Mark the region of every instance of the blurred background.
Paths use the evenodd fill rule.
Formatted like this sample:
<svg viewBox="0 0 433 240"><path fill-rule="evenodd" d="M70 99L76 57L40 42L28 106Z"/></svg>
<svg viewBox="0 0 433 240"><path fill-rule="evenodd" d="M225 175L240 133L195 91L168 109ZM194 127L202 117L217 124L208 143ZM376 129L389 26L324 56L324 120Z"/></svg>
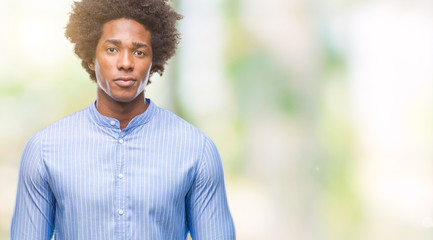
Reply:
<svg viewBox="0 0 433 240"><path fill-rule="evenodd" d="M159 106L171 110L198 127L214 140L219 149L224 164L228 198L239 240L278 239L318 240L382 240L433 239L433 2L428 0L177 0L172 3L185 18L179 24L182 40L175 58L171 60L163 77L153 76L146 94ZM0 1L0 239L8 239L10 222L14 205L20 156L26 142L34 133L57 120L89 105L95 100L96 86L81 67L79 59L73 54L72 46L63 36L72 0Z"/></svg>

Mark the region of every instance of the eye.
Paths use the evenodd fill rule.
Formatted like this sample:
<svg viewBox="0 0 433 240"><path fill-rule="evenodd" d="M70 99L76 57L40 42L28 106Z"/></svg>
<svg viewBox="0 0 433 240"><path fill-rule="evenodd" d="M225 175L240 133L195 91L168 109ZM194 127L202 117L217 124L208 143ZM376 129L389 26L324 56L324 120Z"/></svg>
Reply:
<svg viewBox="0 0 433 240"><path fill-rule="evenodd" d="M142 56L146 55L146 53L142 51L138 50L133 53L138 56Z"/></svg>
<svg viewBox="0 0 433 240"><path fill-rule="evenodd" d="M109 48L107 48L107 52L110 53L114 53L118 51L114 48L112 47L111 47Z"/></svg>

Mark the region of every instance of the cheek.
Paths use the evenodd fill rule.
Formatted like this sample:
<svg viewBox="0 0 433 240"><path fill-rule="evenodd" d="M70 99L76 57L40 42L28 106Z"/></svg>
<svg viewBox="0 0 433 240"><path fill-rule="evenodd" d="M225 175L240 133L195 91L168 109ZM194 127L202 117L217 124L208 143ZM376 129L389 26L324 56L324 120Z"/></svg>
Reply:
<svg viewBox="0 0 433 240"><path fill-rule="evenodd" d="M95 64L95 73L98 81L102 81L106 80L107 76L106 77L107 73L106 72L107 66L103 65L105 64L97 61Z"/></svg>
<svg viewBox="0 0 433 240"><path fill-rule="evenodd" d="M149 65L148 63L145 67L142 68L144 69L141 74L141 76L143 80L143 81L147 79L150 75L150 72L152 67L152 63L151 61Z"/></svg>
<svg viewBox="0 0 433 240"><path fill-rule="evenodd" d="M97 52L95 60L95 71L96 75L98 75L104 78L107 78L110 72L113 67L114 62L112 61L114 60L107 57L103 55L105 54L98 54Z"/></svg>

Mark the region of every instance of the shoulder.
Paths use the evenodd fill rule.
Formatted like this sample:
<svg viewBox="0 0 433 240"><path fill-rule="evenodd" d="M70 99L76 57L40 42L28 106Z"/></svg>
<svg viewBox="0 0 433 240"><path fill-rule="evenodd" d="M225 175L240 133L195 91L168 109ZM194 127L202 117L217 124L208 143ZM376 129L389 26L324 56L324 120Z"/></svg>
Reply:
<svg viewBox="0 0 433 240"><path fill-rule="evenodd" d="M169 110L158 107L156 115L155 123L157 124L159 130L164 131L175 133L177 135L182 135L186 137L191 137L200 139L201 143L208 137L204 133L195 126L190 123Z"/></svg>
<svg viewBox="0 0 433 240"><path fill-rule="evenodd" d="M166 124L164 125L179 126L193 129L197 129L194 126L179 116L169 110L159 107L157 107L156 116L159 122Z"/></svg>
<svg viewBox="0 0 433 240"><path fill-rule="evenodd" d="M85 108L78 111L64 117L60 119L49 125L40 131L42 133L49 132L55 129L66 127L72 127L80 124L80 122L87 121L88 121L89 117L89 108Z"/></svg>
<svg viewBox="0 0 433 240"><path fill-rule="evenodd" d="M29 140L26 145L24 154L30 150L34 153L37 149L39 153L39 158L44 159L44 157L49 150L53 150L58 149L58 147L67 142L66 140L72 138L79 133L78 128L82 128L84 126L89 126L88 114L86 114L87 109L83 109L64 117L58 120L35 133ZM36 155L31 158L35 159Z"/></svg>
<svg viewBox="0 0 433 240"><path fill-rule="evenodd" d="M167 133L176 139L176 143L172 145L172 149L179 145L183 149L185 149L189 152L193 152L194 171L193 178L197 186L204 185L214 187L224 182L223 168L221 158L218 150L214 142L204 133L196 127L170 111L165 109L159 108L155 120L162 127L157 131L163 135Z"/></svg>
<svg viewBox="0 0 433 240"><path fill-rule="evenodd" d="M159 107L155 116L154 123L156 127L155 130L162 134L166 134L167 136L171 136L177 139L176 145L181 145L186 148L190 149L194 149L197 154L196 160L201 161L208 159L220 159L218 151L213 141L203 132L193 125L172 112L168 110ZM184 144L178 144L180 143L186 143Z"/></svg>
<svg viewBox="0 0 433 240"><path fill-rule="evenodd" d="M61 136L65 134L63 133L69 132L73 132L77 127L86 125L89 120L89 112L88 108L85 108L64 117L56 121L42 129L37 132L34 137L43 141L50 137Z"/></svg>

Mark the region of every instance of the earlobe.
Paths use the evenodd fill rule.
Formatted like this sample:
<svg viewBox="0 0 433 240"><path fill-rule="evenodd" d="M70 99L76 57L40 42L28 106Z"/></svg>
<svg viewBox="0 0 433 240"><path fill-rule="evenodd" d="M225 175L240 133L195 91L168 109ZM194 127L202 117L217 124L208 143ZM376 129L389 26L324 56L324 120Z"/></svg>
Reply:
<svg viewBox="0 0 433 240"><path fill-rule="evenodd" d="M95 70L94 63L93 62L89 62L88 64L89 70L90 68L93 72Z"/></svg>

